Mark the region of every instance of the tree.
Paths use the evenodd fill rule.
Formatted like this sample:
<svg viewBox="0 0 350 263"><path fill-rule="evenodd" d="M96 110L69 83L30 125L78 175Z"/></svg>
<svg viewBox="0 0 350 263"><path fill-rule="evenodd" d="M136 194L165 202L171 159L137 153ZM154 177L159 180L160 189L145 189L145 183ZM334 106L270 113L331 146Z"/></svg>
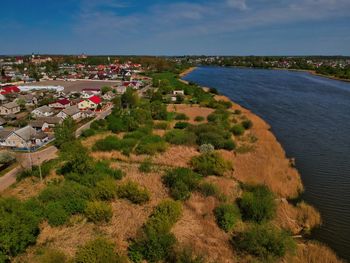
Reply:
<svg viewBox="0 0 350 263"><path fill-rule="evenodd" d="M93 171L93 160L89 155L86 148L82 146L81 142L76 140L69 143L64 143L61 148L60 155L63 160L66 161L64 165L61 169L62 174L75 173L81 175L86 174Z"/></svg>
<svg viewBox="0 0 350 263"><path fill-rule="evenodd" d="M75 140L76 138L75 132L76 130L76 124L74 120L70 117L67 117L62 123L62 124L57 125L54 131L55 133L55 145L60 148L63 144L68 143L68 144Z"/></svg>
<svg viewBox="0 0 350 263"><path fill-rule="evenodd" d="M136 92L131 88L127 88L126 92L121 96L121 98L122 104L127 106L128 107L133 107L137 105L139 100L139 98Z"/></svg>
<svg viewBox="0 0 350 263"><path fill-rule="evenodd" d="M101 89L101 91L102 95L103 95L112 90L111 87L107 86L103 86Z"/></svg>

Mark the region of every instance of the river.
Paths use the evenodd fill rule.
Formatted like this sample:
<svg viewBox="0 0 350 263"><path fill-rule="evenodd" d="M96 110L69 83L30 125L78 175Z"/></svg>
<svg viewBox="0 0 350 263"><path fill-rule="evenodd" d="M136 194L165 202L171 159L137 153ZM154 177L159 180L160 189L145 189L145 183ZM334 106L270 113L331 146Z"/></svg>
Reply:
<svg viewBox="0 0 350 263"><path fill-rule="evenodd" d="M305 189L303 199L314 206L320 211L323 222L322 227L312 232L312 237L333 248L339 256L350 261L350 83L334 80L312 75L306 72L277 70L212 67L199 67L183 79L208 87L215 87L220 92L242 106L251 110L269 123L272 127L272 131L285 149L288 157L295 157L297 168L300 172Z"/></svg>

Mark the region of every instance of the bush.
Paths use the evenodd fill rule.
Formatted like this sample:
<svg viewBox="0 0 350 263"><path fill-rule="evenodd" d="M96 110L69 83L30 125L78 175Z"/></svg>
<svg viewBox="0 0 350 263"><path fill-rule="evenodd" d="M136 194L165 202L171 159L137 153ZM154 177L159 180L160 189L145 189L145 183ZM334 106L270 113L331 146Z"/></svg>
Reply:
<svg viewBox="0 0 350 263"><path fill-rule="evenodd" d="M110 177L117 180L121 179L124 175L123 171L119 169L116 169L110 168L109 163L108 161L100 161L96 163L94 167L95 173L97 173L104 176L105 177Z"/></svg>
<svg viewBox="0 0 350 263"><path fill-rule="evenodd" d="M124 137L123 139L119 139L118 137L114 136L108 136L105 138L97 141L93 147L94 152L95 151L108 151L117 150L129 154L138 142L138 140L133 138L128 138Z"/></svg>
<svg viewBox="0 0 350 263"><path fill-rule="evenodd" d="M236 115L240 115L242 113L241 110L236 109L235 111L234 109L234 114Z"/></svg>
<svg viewBox="0 0 350 263"><path fill-rule="evenodd" d="M187 122L177 122L174 127L176 129L184 129L188 127L189 125L189 123Z"/></svg>
<svg viewBox="0 0 350 263"><path fill-rule="evenodd" d="M61 251L54 249L45 249L45 250L41 252L41 256L40 254L35 261L35 262L46 263L62 263L67 262L67 258L65 254Z"/></svg>
<svg viewBox="0 0 350 263"><path fill-rule="evenodd" d="M196 135L193 133L186 130L171 130L165 134L165 140L170 143L172 144L179 145L192 145L196 143Z"/></svg>
<svg viewBox="0 0 350 263"><path fill-rule="evenodd" d="M251 220L260 223L271 219L275 216L276 210L275 196L267 187L262 185L257 185L259 186L248 187L248 191L244 192L239 203L242 215L245 220Z"/></svg>
<svg viewBox="0 0 350 263"><path fill-rule="evenodd" d="M66 223L69 217L69 215L60 202L49 202L45 210L45 214L49 224L52 226L58 226L62 225Z"/></svg>
<svg viewBox="0 0 350 263"><path fill-rule="evenodd" d="M189 120L189 118L186 114L182 113L177 113L175 117L175 120Z"/></svg>
<svg viewBox="0 0 350 263"><path fill-rule="evenodd" d="M199 192L203 194L203 195L207 197L209 196L220 197L220 193L219 188L215 185L211 183L207 182L202 182L204 183L199 184L198 189Z"/></svg>
<svg viewBox="0 0 350 263"><path fill-rule="evenodd" d="M149 135L145 137L144 137L137 146L135 150L137 154L146 154L153 155L160 152L164 152L165 151L167 146L165 141L160 136L154 135Z"/></svg>
<svg viewBox="0 0 350 263"><path fill-rule="evenodd" d="M96 134L96 130L89 128L91 129L87 129L82 132L81 136L85 138L90 137Z"/></svg>
<svg viewBox="0 0 350 263"><path fill-rule="evenodd" d="M170 188L170 193L173 198L177 200L185 200L189 198L191 194L192 191L195 190L198 185L201 178L200 175L199 175L195 173L191 170L186 168L176 168L167 172L167 174L163 177L163 181L166 186Z"/></svg>
<svg viewBox="0 0 350 263"><path fill-rule="evenodd" d="M235 226L236 222L240 219L240 212L238 207L234 204L222 204L215 208L214 213L216 220L217 223L220 228L227 232L231 230Z"/></svg>
<svg viewBox="0 0 350 263"><path fill-rule="evenodd" d="M24 204L17 200L12 198L0 198L0 218L1 216L0 225L0 254L2 254L0 257L4 262L7 262L10 256L12 257L24 251L29 245L34 244L39 233L39 225L40 219L35 212L24 206Z"/></svg>
<svg viewBox="0 0 350 263"><path fill-rule="evenodd" d="M194 121L199 122L201 122L205 120L206 119L202 116L196 116L194 120Z"/></svg>
<svg viewBox="0 0 350 263"><path fill-rule="evenodd" d="M111 178L107 178L103 180L96 183L96 185L94 189L94 193L96 198L105 201L114 199L116 195L116 187L115 180Z"/></svg>
<svg viewBox="0 0 350 263"><path fill-rule="evenodd" d="M169 128L169 124L166 122L158 122L156 123L155 123L153 127L155 128L153 129L165 130Z"/></svg>
<svg viewBox="0 0 350 263"><path fill-rule="evenodd" d="M223 158L219 153L215 152L211 152L209 153L202 154L199 156L193 157L191 160L191 164L196 172L197 172L205 176L212 175L223 176L225 172L231 170L232 168L232 164L224 159Z"/></svg>
<svg viewBox="0 0 350 263"><path fill-rule="evenodd" d="M204 144L200 146L199 149L200 153L204 154L213 152L215 149L213 145L209 144Z"/></svg>
<svg viewBox="0 0 350 263"><path fill-rule="evenodd" d="M153 165L150 159L148 158L147 158L140 164L139 169L139 171L144 173L148 173L152 172L152 167Z"/></svg>
<svg viewBox="0 0 350 263"><path fill-rule="evenodd" d="M101 262L106 263L125 263L129 261L124 260L116 254L114 248L115 244L111 242L104 238L98 238L88 242L83 246L78 248L75 256L74 263L97 263Z"/></svg>
<svg viewBox="0 0 350 263"><path fill-rule="evenodd" d="M227 139L226 139L218 133L210 132L206 132L208 133L203 133L199 134L197 141L197 144L200 145L205 144L209 144L213 145L215 149L221 149L232 150L235 148L235 144L231 138Z"/></svg>
<svg viewBox="0 0 350 263"><path fill-rule="evenodd" d="M239 136L244 134L245 130L245 128L240 124L236 124L231 128L231 132L236 136Z"/></svg>
<svg viewBox="0 0 350 263"><path fill-rule="evenodd" d="M123 198L127 199L133 203L136 204L141 204L145 203L150 200L150 195L149 191L145 188L139 186L137 183L129 181L124 184L117 187L117 195L119 198Z"/></svg>
<svg viewBox="0 0 350 263"><path fill-rule="evenodd" d="M111 205L107 203L99 201L91 201L93 202L88 202L87 206L85 210L85 214L88 220L94 222L94 223L103 222L109 222L111 219L113 214Z"/></svg>
<svg viewBox="0 0 350 263"><path fill-rule="evenodd" d="M246 129L248 129L252 128L253 124L254 123L250 120L245 120L242 122L242 126Z"/></svg>
<svg viewBox="0 0 350 263"><path fill-rule="evenodd" d="M129 258L135 262L141 262L144 258L149 262L153 262L164 261L170 254L176 241L175 236L170 232L171 228L181 216L182 210L181 203L171 200L164 200L156 207L153 213L145 224L142 229L142 235L135 240L134 239L129 247Z"/></svg>
<svg viewBox="0 0 350 263"><path fill-rule="evenodd" d="M173 251L173 252L168 259L168 262L173 263L204 263L207 261L203 258L205 257L195 255L192 248L187 248L179 250L177 249Z"/></svg>
<svg viewBox="0 0 350 263"><path fill-rule="evenodd" d="M279 258L284 256L288 250L293 250L295 246L294 240L285 232L280 230L275 227L267 225L255 225L247 231L239 234L232 239L234 246L243 251L247 252L251 254L267 261L270 261L274 259Z"/></svg>

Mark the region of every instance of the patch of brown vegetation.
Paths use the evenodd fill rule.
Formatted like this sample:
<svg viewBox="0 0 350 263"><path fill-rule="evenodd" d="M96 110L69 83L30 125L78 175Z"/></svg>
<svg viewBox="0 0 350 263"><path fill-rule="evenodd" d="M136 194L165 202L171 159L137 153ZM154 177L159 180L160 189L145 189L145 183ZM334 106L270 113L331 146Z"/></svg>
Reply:
<svg viewBox="0 0 350 263"><path fill-rule="evenodd" d="M53 170L50 175L45 178L41 181L39 178L33 177L26 178L19 182L14 185L14 187L10 187L5 190L2 194L2 196L7 197L13 197L17 198L21 200L27 200L32 197L37 196L47 185L50 181L55 180L61 180L62 178L63 177L57 175L55 171Z"/></svg>
<svg viewBox="0 0 350 263"><path fill-rule="evenodd" d="M221 230L217 225L212 211L218 203L216 199L212 197L205 198L198 194L192 194L191 198L183 204L183 216L175 225L172 230L172 231L179 241L180 245L187 247L192 247L194 253L200 255L206 256L208 262L218 262L229 263L236 262L232 248L229 242L230 235Z"/></svg>
<svg viewBox="0 0 350 263"><path fill-rule="evenodd" d="M319 243L310 241L304 244L299 244L297 250L296 256L295 256L288 261L288 262L297 263L344 263L344 261L338 258L332 250L325 246Z"/></svg>
<svg viewBox="0 0 350 263"><path fill-rule="evenodd" d="M234 103L233 109L240 109L244 115L253 122L253 126L251 132L259 139L255 142L255 146L254 150L244 154L240 154L234 157L235 171L234 176L239 180L245 183L257 183L267 185L273 192L282 197L296 197L303 188L300 176L297 170L290 165L290 161L286 157L285 151L275 137L270 131L270 126L260 118L249 111Z"/></svg>
<svg viewBox="0 0 350 263"><path fill-rule="evenodd" d="M204 107L202 107L198 105L178 104L169 104L167 108L168 111L170 112L174 112L183 113L187 115L190 118L188 122L191 123L198 123L194 121L195 117L200 116L205 118L206 119L208 115L212 113L215 110L210 108Z"/></svg>
<svg viewBox="0 0 350 263"><path fill-rule="evenodd" d="M153 163L169 166L184 167L188 167L189 165L189 161L190 161L192 157L199 155L199 153L194 147L184 146L169 146L167 150L163 153L155 156L153 159Z"/></svg>

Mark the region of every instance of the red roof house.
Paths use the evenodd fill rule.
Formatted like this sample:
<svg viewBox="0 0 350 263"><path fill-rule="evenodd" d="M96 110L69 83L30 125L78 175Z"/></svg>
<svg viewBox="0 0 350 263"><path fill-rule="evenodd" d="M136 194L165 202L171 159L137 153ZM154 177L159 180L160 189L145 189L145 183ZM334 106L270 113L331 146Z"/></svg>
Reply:
<svg viewBox="0 0 350 263"><path fill-rule="evenodd" d="M91 97L90 96L89 100L94 103L96 104L100 104L102 102L101 98L95 95Z"/></svg>
<svg viewBox="0 0 350 263"><path fill-rule="evenodd" d="M58 109L62 109L66 108L71 105L71 101L65 98L61 99L60 99L53 103L49 104L50 107Z"/></svg>
<svg viewBox="0 0 350 263"><path fill-rule="evenodd" d="M6 87L2 87L0 90L0 94L4 95L6 94L15 93L19 93L20 91L20 89L16 86L4 86Z"/></svg>

